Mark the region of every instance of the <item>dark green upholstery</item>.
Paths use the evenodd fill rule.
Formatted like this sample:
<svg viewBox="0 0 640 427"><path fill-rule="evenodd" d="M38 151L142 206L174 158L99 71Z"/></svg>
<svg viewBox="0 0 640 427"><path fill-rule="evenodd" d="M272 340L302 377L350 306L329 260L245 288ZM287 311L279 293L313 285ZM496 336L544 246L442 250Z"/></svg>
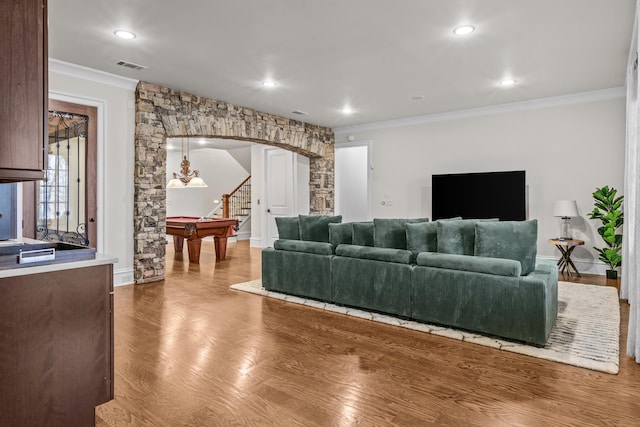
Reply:
<svg viewBox="0 0 640 427"><path fill-rule="evenodd" d="M279 239L274 242L274 248L279 250L301 252L322 255L332 255L334 251L334 246L330 243L296 240L289 240Z"/></svg>
<svg viewBox="0 0 640 427"><path fill-rule="evenodd" d="M415 266L412 276L413 305L412 318L417 320L461 328L542 346L546 343L557 315L557 282L548 271L536 270L528 276L513 277L439 268Z"/></svg>
<svg viewBox="0 0 640 427"><path fill-rule="evenodd" d="M415 320L451 326L541 346L545 344L557 315L557 285L558 275L556 262L541 260L529 274L524 275L523 270L535 256L530 249L536 246L537 223L533 221L519 222L479 222L475 220L440 220L433 223L404 223L406 241L410 250L395 248L399 222L383 221L376 229L374 222L345 224L325 222L328 237L334 243L306 240L277 240L272 248L263 249L263 286L268 290L411 318ZM436 247L440 251L441 244L455 251L469 252L469 241L473 251L491 256L476 256L422 250L434 248L433 226L436 230ZM384 228L390 247L373 247L374 235L380 227ZM308 237L318 238L321 220L307 220ZM355 245L359 239L370 245Z"/></svg>
<svg viewBox="0 0 640 427"><path fill-rule="evenodd" d="M329 242L335 247L341 244L352 244L353 238L353 223L328 223L329 233Z"/></svg>
<svg viewBox="0 0 640 427"><path fill-rule="evenodd" d="M360 223L353 223L353 239L352 244L362 246L374 246L374 226L373 222L364 222Z"/></svg>
<svg viewBox="0 0 640 427"><path fill-rule="evenodd" d="M300 240L299 221L299 217L275 217L276 224L278 231L278 235L280 239L295 240Z"/></svg>
<svg viewBox="0 0 640 427"><path fill-rule="evenodd" d="M306 241L329 242L329 232L328 223L339 223L343 220L341 215L336 216L320 215L299 215L300 233L300 239Z"/></svg>
<svg viewBox="0 0 640 427"><path fill-rule="evenodd" d="M413 267L411 265L337 256L332 259L332 268L331 293L334 302L338 304L409 317L411 313L411 272Z"/></svg>
<svg viewBox="0 0 640 427"><path fill-rule="evenodd" d="M422 222L420 223L407 223L406 227L407 249L411 251L415 254L422 252L437 252L437 222Z"/></svg>
<svg viewBox="0 0 640 427"><path fill-rule="evenodd" d="M415 223L428 222L429 218L416 218L412 219L400 218L374 218L374 246L384 248L407 249L407 244L406 223Z"/></svg>
<svg viewBox="0 0 640 427"><path fill-rule="evenodd" d="M531 220L527 221L480 222L475 224L475 247L474 254L478 256L517 260L521 263L522 269L522 275L527 275L535 269L537 250L537 231L538 227L537 220Z"/></svg>
<svg viewBox="0 0 640 427"><path fill-rule="evenodd" d="M466 219L462 220L455 220L437 221L437 252L464 255L474 255L475 243L475 224L478 222L493 221L498 221L495 219Z"/></svg>
<svg viewBox="0 0 640 427"><path fill-rule="evenodd" d="M415 255L411 252L407 250L384 248L370 247L366 246L348 245L344 244L336 247L336 255L353 258L357 258L405 264L412 264L415 260Z"/></svg>
<svg viewBox="0 0 640 427"><path fill-rule="evenodd" d="M521 266L520 262L514 260L452 254L434 253L423 252L417 255L416 265L431 267L474 272L505 276L517 277L521 275Z"/></svg>
<svg viewBox="0 0 640 427"><path fill-rule="evenodd" d="M321 255L299 252L278 250L273 248L267 248L262 250L262 284L265 289L299 296L312 298L324 301L331 301L331 265L332 255Z"/></svg>

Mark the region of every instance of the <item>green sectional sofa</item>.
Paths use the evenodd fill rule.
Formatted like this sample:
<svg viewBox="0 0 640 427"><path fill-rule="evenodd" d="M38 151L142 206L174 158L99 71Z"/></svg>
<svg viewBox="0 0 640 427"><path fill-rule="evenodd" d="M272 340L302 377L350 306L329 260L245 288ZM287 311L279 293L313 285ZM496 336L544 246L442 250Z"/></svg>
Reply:
<svg viewBox="0 0 640 427"><path fill-rule="evenodd" d="M554 262L536 261L537 221L511 221L454 219L429 222L427 218L407 219L375 219L371 222L341 223L341 216L301 215L297 217L277 218L280 239L262 252L262 282L265 289L394 315L423 322L449 326L541 346L546 343L557 316L557 268Z"/></svg>

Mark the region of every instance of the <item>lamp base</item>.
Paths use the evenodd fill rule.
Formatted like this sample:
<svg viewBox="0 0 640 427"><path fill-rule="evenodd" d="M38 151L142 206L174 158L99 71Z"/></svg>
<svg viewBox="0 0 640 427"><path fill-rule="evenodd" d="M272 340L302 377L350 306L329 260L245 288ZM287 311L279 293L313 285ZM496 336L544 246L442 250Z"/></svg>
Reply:
<svg viewBox="0 0 640 427"><path fill-rule="evenodd" d="M570 217L562 217L561 232L561 238L564 239L572 239L570 232Z"/></svg>

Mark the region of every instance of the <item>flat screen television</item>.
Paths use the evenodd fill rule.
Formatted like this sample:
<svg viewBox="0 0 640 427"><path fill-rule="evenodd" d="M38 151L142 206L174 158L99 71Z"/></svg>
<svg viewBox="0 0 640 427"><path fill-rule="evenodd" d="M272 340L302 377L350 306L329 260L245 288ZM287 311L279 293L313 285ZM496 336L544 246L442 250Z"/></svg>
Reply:
<svg viewBox="0 0 640 427"><path fill-rule="evenodd" d="M470 173L456 174L441 174L432 176L432 216L434 220L455 217L461 217L466 219L477 218L497 218L501 220L526 220L526 194L525 171L508 171L506 172Z"/></svg>

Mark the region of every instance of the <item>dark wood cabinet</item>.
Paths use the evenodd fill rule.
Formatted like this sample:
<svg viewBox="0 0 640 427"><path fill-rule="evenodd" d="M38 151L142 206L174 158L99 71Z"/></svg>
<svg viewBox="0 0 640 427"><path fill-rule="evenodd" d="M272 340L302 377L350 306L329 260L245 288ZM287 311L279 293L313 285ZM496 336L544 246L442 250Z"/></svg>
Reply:
<svg viewBox="0 0 640 427"><path fill-rule="evenodd" d="M113 264L95 266L4 278L0 279L0 426L93 426L95 422L95 406L113 399Z"/></svg>
<svg viewBox="0 0 640 427"><path fill-rule="evenodd" d="M40 180L44 178L44 171L46 167L46 150L48 82L47 5L47 0L0 0L0 50L2 58L0 62L0 182Z"/></svg>

